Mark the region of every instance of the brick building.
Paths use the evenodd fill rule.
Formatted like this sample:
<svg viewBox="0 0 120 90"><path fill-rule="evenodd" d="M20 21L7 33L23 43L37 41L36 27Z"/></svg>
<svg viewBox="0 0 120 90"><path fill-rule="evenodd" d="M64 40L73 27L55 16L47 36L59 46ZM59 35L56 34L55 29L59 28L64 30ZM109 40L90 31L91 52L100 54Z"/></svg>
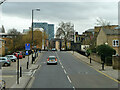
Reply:
<svg viewBox="0 0 120 90"><path fill-rule="evenodd" d="M116 50L116 54L120 55L120 30L104 29L101 29L97 37L97 45L106 44L107 44L112 47L112 48Z"/></svg>

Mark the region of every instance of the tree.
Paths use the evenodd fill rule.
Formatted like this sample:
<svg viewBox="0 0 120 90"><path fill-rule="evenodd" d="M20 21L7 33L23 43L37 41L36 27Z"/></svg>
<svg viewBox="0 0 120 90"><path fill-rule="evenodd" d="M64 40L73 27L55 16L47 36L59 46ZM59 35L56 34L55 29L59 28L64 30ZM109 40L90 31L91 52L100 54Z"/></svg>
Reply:
<svg viewBox="0 0 120 90"><path fill-rule="evenodd" d="M104 20L106 19L99 18L95 20L98 22L95 24L100 25L103 26L101 27L108 26L110 25L110 21Z"/></svg>
<svg viewBox="0 0 120 90"><path fill-rule="evenodd" d="M102 45L97 46L96 50L99 56L100 55L101 56L101 60L104 62L105 62L105 58L110 56L111 58L111 56L116 54L116 51L111 47L107 45L104 44Z"/></svg>
<svg viewBox="0 0 120 90"><path fill-rule="evenodd" d="M74 26L71 22L68 22L64 23L66 22L61 22L60 24L59 22L59 27L57 28L56 37L57 38L63 39L65 42L65 47L67 50L67 41L72 41L73 40Z"/></svg>
<svg viewBox="0 0 120 90"><path fill-rule="evenodd" d="M15 50L20 48L19 45L21 45L22 41L21 40L22 36L20 32L16 31L18 30L14 28L13 29L9 29L8 34L9 35L12 37L13 45L13 49L11 50L15 51Z"/></svg>

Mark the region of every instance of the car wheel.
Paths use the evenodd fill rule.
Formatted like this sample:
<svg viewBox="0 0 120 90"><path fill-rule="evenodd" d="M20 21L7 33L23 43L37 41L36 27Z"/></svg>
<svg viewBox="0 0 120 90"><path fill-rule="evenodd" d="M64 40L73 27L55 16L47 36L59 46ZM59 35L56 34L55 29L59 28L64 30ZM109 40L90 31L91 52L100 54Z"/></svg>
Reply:
<svg viewBox="0 0 120 90"><path fill-rule="evenodd" d="M7 66L10 66L10 64L7 64Z"/></svg>
<svg viewBox="0 0 120 90"><path fill-rule="evenodd" d="M15 59L11 60L13 62L16 60L13 60Z"/></svg>
<svg viewBox="0 0 120 90"><path fill-rule="evenodd" d="M46 64L49 65L49 63Z"/></svg>
<svg viewBox="0 0 120 90"><path fill-rule="evenodd" d="M8 66L7 62L6 64L5 62L4 66Z"/></svg>

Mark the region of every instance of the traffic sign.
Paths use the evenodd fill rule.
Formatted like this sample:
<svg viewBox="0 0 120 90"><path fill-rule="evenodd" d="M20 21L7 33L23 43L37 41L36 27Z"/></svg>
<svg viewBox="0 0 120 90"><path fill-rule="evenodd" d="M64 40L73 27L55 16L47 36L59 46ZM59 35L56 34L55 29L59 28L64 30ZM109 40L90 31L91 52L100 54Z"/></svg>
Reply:
<svg viewBox="0 0 120 90"><path fill-rule="evenodd" d="M30 50L30 44L28 43L26 44L25 45L25 50Z"/></svg>
<svg viewBox="0 0 120 90"><path fill-rule="evenodd" d="M30 52L26 51L26 55L29 55L29 53Z"/></svg>

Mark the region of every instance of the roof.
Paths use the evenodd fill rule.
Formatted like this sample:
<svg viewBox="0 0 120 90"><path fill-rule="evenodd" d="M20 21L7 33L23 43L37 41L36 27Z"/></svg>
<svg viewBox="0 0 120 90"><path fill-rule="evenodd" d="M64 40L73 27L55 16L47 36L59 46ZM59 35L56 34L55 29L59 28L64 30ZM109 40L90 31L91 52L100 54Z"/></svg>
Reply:
<svg viewBox="0 0 120 90"><path fill-rule="evenodd" d="M111 35L120 35L120 30L116 30L108 29L104 29L102 30L106 33L104 34Z"/></svg>
<svg viewBox="0 0 120 90"><path fill-rule="evenodd" d="M84 32L94 32L94 29L89 29Z"/></svg>
<svg viewBox="0 0 120 90"><path fill-rule="evenodd" d="M55 58L57 56L49 56L49 58Z"/></svg>

